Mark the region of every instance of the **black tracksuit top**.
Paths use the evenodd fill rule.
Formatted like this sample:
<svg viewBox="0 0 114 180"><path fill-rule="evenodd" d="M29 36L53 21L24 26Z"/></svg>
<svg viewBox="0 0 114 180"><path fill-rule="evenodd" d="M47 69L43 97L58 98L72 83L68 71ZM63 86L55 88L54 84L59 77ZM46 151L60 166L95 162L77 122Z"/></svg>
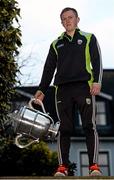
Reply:
<svg viewBox="0 0 114 180"><path fill-rule="evenodd" d="M102 77L102 68L101 55L100 48L98 44L97 40L94 34L88 33L83 32L78 29L76 29L75 33L73 37L73 38L64 33L54 41L52 43L50 46L49 52L45 63L43 72L40 84L39 85L39 90L41 90L45 95L45 92L49 86L51 82L54 75L55 73L54 81L54 85L58 86L62 84L70 83L75 82L88 82L90 86L92 82L100 83L101 85Z"/></svg>

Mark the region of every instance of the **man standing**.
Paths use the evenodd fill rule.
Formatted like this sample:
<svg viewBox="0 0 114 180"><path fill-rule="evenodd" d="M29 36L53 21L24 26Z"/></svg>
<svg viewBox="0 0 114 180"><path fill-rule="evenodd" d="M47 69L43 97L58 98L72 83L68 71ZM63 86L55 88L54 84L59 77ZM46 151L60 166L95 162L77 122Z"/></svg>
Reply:
<svg viewBox="0 0 114 180"><path fill-rule="evenodd" d="M89 175L101 175L101 173L98 164L98 134L96 128L96 123L95 116L96 112L95 103L95 96L99 94L101 88L102 74L102 67L100 47L94 34L88 33L81 31L78 27L79 19L77 11L73 8L68 7L63 9L60 15L61 20L62 24L66 31L62 33L62 35L52 42L45 64L43 72L41 81L39 85L39 88L35 95L35 103L38 103L36 99L44 100L45 93L51 82L55 73L54 85L56 86L56 108L58 117L60 121L60 126L58 136L58 155L59 165L55 176L63 176L68 175L69 154L70 144L70 138L74 129L73 119L74 113L74 105L79 111L81 116L82 124L85 133L86 139L87 150L89 159Z"/></svg>

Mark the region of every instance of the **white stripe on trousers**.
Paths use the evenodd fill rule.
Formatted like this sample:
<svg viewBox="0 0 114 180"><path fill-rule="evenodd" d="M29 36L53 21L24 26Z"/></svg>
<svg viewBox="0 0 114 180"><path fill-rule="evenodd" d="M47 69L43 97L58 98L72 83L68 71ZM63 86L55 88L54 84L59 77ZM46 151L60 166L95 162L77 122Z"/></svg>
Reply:
<svg viewBox="0 0 114 180"><path fill-rule="evenodd" d="M95 141L94 154L93 159L93 163L98 163L98 148L99 144L98 135L96 128L96 122L95 124L96 120L95 108L96 110L95 103L95 96L92 96L93 112L92 119L94 133Z"/></svg>
<svg viewBox="0 0 114 180"><path fill-rule="evenodd" d="M58 157L59 165L62 164L63 164L61 152L60 143L60 131L58 132L57 143L58 153ZM57 95L58 87L54 87L56 88L55 97L55 104L57 116L59 120L60 121L61 121L60 118L58 110L57 101Z"/></svg>

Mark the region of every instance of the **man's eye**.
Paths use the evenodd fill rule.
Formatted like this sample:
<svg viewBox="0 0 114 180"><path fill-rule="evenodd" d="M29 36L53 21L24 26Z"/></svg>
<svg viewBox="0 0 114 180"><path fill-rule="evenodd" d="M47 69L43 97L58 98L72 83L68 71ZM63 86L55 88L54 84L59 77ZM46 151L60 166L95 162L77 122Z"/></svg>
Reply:
<svg viewBox="0 0 114 180"><path fill-rule="evenodd" d="M69 19L72 19L74 17L70 16Z"/></svg>
<svg viewBox="0 0 114 180"><path fill-rule="evenodd" d="M66 21L66 18L65 18L63 19L62 20L62 21Z"/></svg>

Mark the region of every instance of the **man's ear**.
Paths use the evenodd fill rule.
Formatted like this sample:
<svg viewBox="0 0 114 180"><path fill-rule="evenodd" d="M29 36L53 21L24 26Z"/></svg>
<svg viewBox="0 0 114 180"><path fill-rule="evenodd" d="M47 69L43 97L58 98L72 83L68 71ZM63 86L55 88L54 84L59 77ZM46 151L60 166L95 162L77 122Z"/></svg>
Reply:
<svg viewBox="0 0 114 180"><path fill-rule="evenodd" d="M62 26L63 24L62 19L61 21Z"/></svg>
<svg viewBox="0 0 114 180"><path fill-rule="evenodd" d="M64 28L64 25L61 19L61 23Z"/></svg>
<svg viewBox="0 0 114 180"><path fill-rule="evenodd" d="M77 21L79 24L80 19L81 18L77 17Z"/></svg>

